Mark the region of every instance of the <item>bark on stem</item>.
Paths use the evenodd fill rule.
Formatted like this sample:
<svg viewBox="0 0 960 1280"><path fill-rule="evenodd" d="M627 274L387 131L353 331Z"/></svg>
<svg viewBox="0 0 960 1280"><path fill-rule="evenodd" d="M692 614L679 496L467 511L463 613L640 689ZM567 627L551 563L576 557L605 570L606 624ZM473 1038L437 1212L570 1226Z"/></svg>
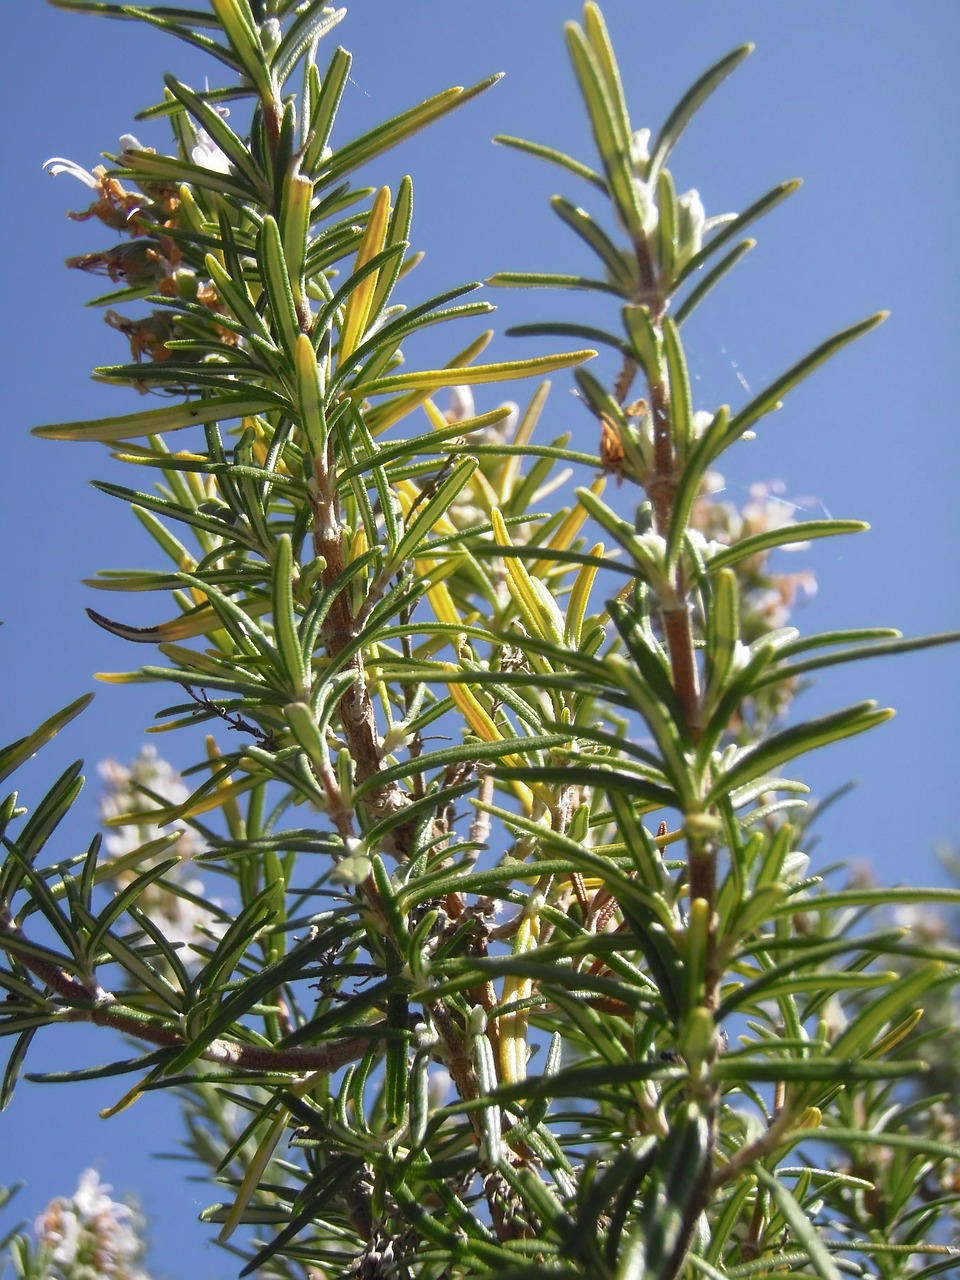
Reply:
<svg viewBox="0 0 960 1280"><path fill-rule="evenodd" d="M131 1037L161 1047L176 1049L186 1047L190 1042L170 1027L146 1021L121 1009L114 995L99 988L93 989L55 964L10 948L21 967L30 972L68 1005L64 1021L85 1022L111 1028ZM277 1049L216 1038L199 1055L201 1059L224 1066L248 1070L284 1073L330 1072L362 1056L371 1043L369 1033L320 1046L296 1046L286 1049ZM12 938L24 938L23 933L6 911L0 918L0 934Z"/></svg>
<svg viewBox="0 0 960 1280"><path fill-rule="evenodd" d="M360 1059L371 1044L371 1036L353 1037L321 1046L297 1046L287 1049L276 1049L221 1039L213 1040L199 1055L200 1059L227 1067L254 1071L296 1074L332 1072L350 1062ZM96 1025L110 1027L132 1037L163 1047L178 1048L185 1047L190 1043L168 1028L147 1024L109 1008L86 1009L74 1008L67 1020L91 1022ZM387 1024L382 1023L383 1031L387 1032Z"/></svg>
<svg viewBox="0 0 960 1280"><path fill-rule="evenodd" d="M382 757L373 704L367 686L362 652L358 651L345 663L345 669L353 673L353 680L338 704L342 729L354 766L354 779L358 785L374 777L382 768ZM330 591L346 568L336 488L330 470L317 477L311 497L314 516L313 540L315 554L324 559L323 586ZM335 660L356 638L357 630L346 590L340 590L333 599L323 627L323 639L329 657ZM411 803L408 796L396 781L374 789L368 802L375 821L397 811ZM401 858L409 856L411 831L406 825L394 829L387 845L390 852Z"/></svg>
<svg viewBox="0 0 960 1280"><path fill-rule="evenodd" d="M674 685L686 731L694 744L701 736L701 700L688 587L682 564L677 565L668 596L658 601ZM667 540L673 522L678 481L676 446L667 378L660 368L646 369L653 434L653 468L644 485L653 509L655 531ZM675 1280L681 1273L694 1240L698 1220L713 1197L719 1094L715 1085L710 1085L705 1103L709 1130L707 1147L684 1211L678 1238L660 1280ZM716 851L712 841L688 838L687 849L690 902L701 899L709 905L703 999L707 1008L716 1008L718 980L715 961ZM634 242L640 279L650 319L659 332L666 300L655 295L655 278L645 236Z"/></svg>
<svg viewBox="0 0 960 1280"><path fill-rule="evenodd" d="M363 783L382 770L382 757L373 705L367 687L362 652L358 651L344 668L353 671L355 678L339 702L341 728L353 762L355 783ZM316 479L311 496L314 518L313 535L314 553L324 559L323 586L330 590L346 569L341 525L332 458L315 459ZM445 1049L451 1075L461 1097L469 1101L479 1096L476 1076L462 1037L443 1002L435 1001L428 1006ZM356 639L357 621L351 612L348 594L342 589L333 600L323 628L323 641L331 659L335 659ZM374 790L369 801L375 819L397 812L410 804L410 796L394 781ZM396 857L407 858L411 852L412 826L402 823L392 831L388 848ZM366 898L386 929L386 921L372 877L363 886ZM470 1118L478 1143L483 1132L479 1117L471 1111Z"/></svg>

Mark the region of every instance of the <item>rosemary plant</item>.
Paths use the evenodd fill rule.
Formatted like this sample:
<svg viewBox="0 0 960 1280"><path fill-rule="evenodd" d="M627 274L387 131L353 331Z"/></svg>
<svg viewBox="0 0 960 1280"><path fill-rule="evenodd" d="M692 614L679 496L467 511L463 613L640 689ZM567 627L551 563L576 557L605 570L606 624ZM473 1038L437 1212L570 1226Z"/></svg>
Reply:
<svg viewBox="0 0 960 1280"><path fill-rule="evenodd" d="M488 285L597 291L610 309L602 329L564 318L513 331L581 343L576 351L485 364L486 333L427 371L404 363L404 343L424 328L489 312L471 283L410 303L412 180L354 188L397 144L490 87L452 88L353 139L337 115L352 60L329 38L346 11L305 0L211 0L209 9L55 0L64 9L140 21L208 52L223 82L200 90L167 75L163 99L142 114L170 121L170 155L125 136L108 169L53 162L93 189L90 210L114 241L70 263L110 278L108 322L130 343L131 360L97 369L98 378L160 397L141 412L37 428L44 439L105 442L142 480L98 487L129 506L170 567L101 573L98 588L170 597L156 626L128 626L118 605L90 614L102 628L151 650L139 670L101 678L156 685L161 728L211 731L180 795L135 772L110 823L141 832L121 849L63 859L52 837L83 782L72 768L27 816L12 795L1 806L0 1031L13 1038L3 1094L8 1099L39 1027L85 1020L136 1046L100 1074L124 1076L116 1110L161 1087L181 1093L194 1154L217 1174L224 1200L205 1214L243 1256L245 1274L291 1277L584 1277L637 1280L766 1275L929 1277L958 1265L948 1236L958 1200L956 1123L920 1088L923 1001L948 1007L958 956L936 939L908 943L881 908L952 897L950 892L826 886L809 863L800 756L880 724L892 713L869 702L785 722L799 679L827 666L957 638L904 639L887 627L802 636L770 603L773 549L866 528L853 519L746 524L711 495L712 468L805 377L884 318L874 315L827 339L739 409L695 405L684 353L683 324L754 244L746 232L796 187L784 182L736 215L707 216L696 191L678 195L667 163L687 123L750 49L734 49L694 83L656 133L634 127L602 14L592 2L565 35L597 152L589 162L513 137L498 140L556 166L610 214L597 218L562 195L552 209L596 257L593 271L501 272ZM536 384L523 410L475 412L472 388L572 369L596 454L538 434L548 387ZM5 776L83 709L81 698L0 755ZM199 912L199 936L182 946L157 894ZM180 866L188 837L194 866L230 888L209 899ZM581 481L567 507L541 510L571 467ZM615 352L618 372L606 381L589 364L597 346ZM40 1265L20 1242L20 1274Z"/></svg>

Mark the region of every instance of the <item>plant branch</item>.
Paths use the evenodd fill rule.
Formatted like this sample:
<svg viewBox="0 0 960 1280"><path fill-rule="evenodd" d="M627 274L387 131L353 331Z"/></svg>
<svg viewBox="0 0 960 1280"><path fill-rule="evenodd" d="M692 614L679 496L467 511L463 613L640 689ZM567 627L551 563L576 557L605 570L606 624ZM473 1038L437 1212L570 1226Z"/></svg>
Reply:
<svg viewBox="0 0 960 1280"><path fill-rule="evenodd" d="M338 703L342 729L353 762L355 780L358 785L376 776L383 769L383 759L378 737L374 707L368 690L362 653L358 650L349 663L355 678ZM323 585L329 590L345 570L343 535L335 484L332 479L333 468L324 464L311 488L314 552L326 563L322 576ZM329 656L334 659L357 638L356 621L352 615L346 590L340 590L333 600L323 628L323 638ZM375 822L409 805L410 798L397 782L391 782L375 789L368 804ZM405 824L393 829L388 842L388 850L403 859L409 856L412 831Z"/></svg>
<svg viewBox="0 0 960 1280"><path fill-rule="evenodd" d="M33 956L27 956L18 950L12 953L20 964L69 1005L64 1021L85 1022L111 1028L131 1037L162 1047L184 1048L191 1042L170 1027L147 1021L124 1011L115 995L100 988L88 986L52 963ZM204 1060L235 1068L283 1073L330 1072L361 1057L370 1045L370 1035L364 1034L321 1046L297 1046L286 1049L276 1049L218 1038L210 1043L199 1056ZM0 917L0 947L3 942L2 936L25 939L25 935L6 910Z"/></svg>

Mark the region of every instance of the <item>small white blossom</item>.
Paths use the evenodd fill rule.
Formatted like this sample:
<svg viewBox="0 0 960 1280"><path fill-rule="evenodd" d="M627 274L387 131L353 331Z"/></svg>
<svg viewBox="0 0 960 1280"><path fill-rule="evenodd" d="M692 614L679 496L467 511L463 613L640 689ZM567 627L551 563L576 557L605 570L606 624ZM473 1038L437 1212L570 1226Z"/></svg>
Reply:
<svg viewBox="0 0 960 1280"><path fill-rule="evenodd" d="M786 625L791 615L791 611L781 592L775 588L770 588L754 592L751 601L751 608L756 615L763 618L766 626L772 630L778 630Z"/></svg>
<svg viewBox="0 0 960 1280"><path fill-rule="evenodd" d="M467 385L457 385L451 388L450 401L444 416L450 425L471 419L476 416L475 402L471 387ZM490 444L506 442L512 438L519 420L519 407L515 402L507 401L498 407L509 409L507 415L497 422L485 427L478 438L484 443Z"/></svg>
<svg viewBox="0 0 960 1280"><path fill-rule="evenodd" d="M143 786L160 797L170 806L182 805L189 797L190 792L172 766L160 757L154 746L144 746L130 769L111 759L101 762L97 769L106 786L99 805L101 821L110 822L127 814L141 814L159 806L137 789ZM168 829L146 820L113 828L113 833L105 837L104 846L110 857L117 859L162 836ZM193 833L184 831L173 851L188 860L196 851Z"/></svg>
<svg viewBox="0 0 960 1280"><path fill-rule="evenodd" d="M911 943L922 945L941 945L949 940L950 933L948 921L942 916L912 904L897 904L891 912L894 925L909 932Z"/></svg>
<svg viewBox="0 0 960 1280"><path fill-rule="evenodd" d="M196 133L196 143L191 149L190 155L193 163L200 167L216 172L226 174L232 172L232 166L226 155L203 128L197 128Z"/></svg>
<svg viewBox="0 0 960 1280"><path fill-rule="evenodd" d="M71 1280L149 1280L148 1274L138 1265L145 1248L139 1233L143 1225L140 1216L128 1205L112 1200L107 1193L112 1189L109 1184L102 1184L96 1171L88 1168L80 1176L78 1187L72 1198L60 1197L53 1200L35 1221L34 1230L38 1243L56 1267L56 1279ZM46 1272L46 1280L55 1280L54 1271Z"/></svg>
<svg viewBox="0 0 960 1280"><path fill-rule="evenodd" d="M695 440L699 440L704 434L714 421L714 414L705 410L696 410L692 416L692 435ZM714 473L707 473L704 479L705 483L709 483L712 476L717 478L720 482L720 488L723 488L723 478Z"/></svg>
<svg viewBox="0 0 960 1280"><path fill-rule="evenodd" d="M53 157L44 162L42 169L55 177L65 173L75 178L92 190L100 190L100 179L92 172L84 168L76 162L63 157Z"/></svg>
<svg viewBox="0 0 960 1280"><path fill-rule="evenodd" d="M798 883L806 877L810 862L810 857L801 851L794 851L785 857L781 870L781 879L788 884Z"/></svg>
<svg viewBox="0 0 960 1280"><path fill-rule="evenodd" d="M708 560L723 551L730 550L725 544L713 539L709 539L699 530L690 528L687 536L689 541L700 553L704 559Z"/></svg>
<svg viewBox="0 0 960 1280"><path fill-rule="evenodd" d="M750 501L742 508L742 518L759 532L785 528L796 523L795 513L800 507L801 503L787 500L780 496L787 490L785 485L781 480L767 483L759 482L750 485ZM809 541L790 545L782 549L808 549Z"/></svg>
<svg viewBox="0 0 960 1280"><path fill-rule="evenodd" d="M644 533L635 535L635 544L644 551L649 558L650 563L660 569L664 567L666 563L667 546L666 539L661 535L651 530Z"/></svg>
<svg viewBox="0 0 960 1280"><path fill-rule="evenodd" d="M380 741L381 750L387 755L391 755L408 747L413 740L414 736L409 730L409 721L400 721L392 724Z"/></svg>
<svg viewBox="0 0 960 1280"><path fill-rule="evenodd" d="M347 841L347 855L330 870L330 877L333 881L350 886L356 886L367 880L372 873L373 868L371 860L363 851L363 842L352 838Z"/></svg>
<svg viewBox="0 0 960 1280"><path fill-rule="evenodd" d="M436 1032L424 1022L419 1021L415 1024L413 1033L414 1045L417 1052L427 1049L432 1049L438 1042L439 1038Z"/></svg>
<svg viewBox="0 0 960 1280"><path fill-rule="evenodd" d="M744 669L749 663L751 656L751 649L739 639L735 641L731 661L731 672L738 672Z"/></svg>
<svg viewBox="0 0 960 1280"><path fill-rule="evenodd" d="M137 815L137 821L111 827L103 846L109 858L116 862L167 834L171 829L151 821L147 814L160 806L138 788L144 788L156 795L164 805L176 806L184 803L191 794L179 774L152 746L145 746L129 769L113 759L100 763L99 772L106 785L100 803L101 821L110 822L128 815ZM138 897L138 906L147 913L171 943L182 945L186 963L196 965L202 958L202 948L211 938L220 936L226 928L214 913L170 888L168 883L162 881L149 884ZM163 850L163 856L173 852L186 862L204 848L192 831L187 829L180 832L176 843ZM120 886L130 883L150 860L121 868L114 875ZM184 878L181 873L178 883L187 894L203 897L204 885L198 878ZM175 869L167 874L166 881L177 875Z"/></svg>
<svg viewBox="0 0 960 1280"><path fill-rule="evenodd" d="M448 517L461 529L489 522L489 484L484 494L483 476L490 479L504 460L492 453L481 460L482 476L465 485L447 512ZM520 415L519 407L511 400L498 406L508 411L503 418L472 433L468 437L471 442L494 446L507 443L514 435ZM443 416L448 424L468 423L478 415L471 386L463 384L450 387L450 402Z"/></svg>

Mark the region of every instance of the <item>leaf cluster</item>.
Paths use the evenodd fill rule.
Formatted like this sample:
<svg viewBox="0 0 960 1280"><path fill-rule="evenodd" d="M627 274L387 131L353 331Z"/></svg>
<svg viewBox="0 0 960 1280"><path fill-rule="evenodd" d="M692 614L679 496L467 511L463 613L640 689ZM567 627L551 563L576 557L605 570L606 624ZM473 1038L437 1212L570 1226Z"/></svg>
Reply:
<svg viewBox="0 0 960 1280"><path fill-rule="evenodd" d="M778 546L864 530L855 520L811 520L720 542L704 535L708 469L806 376L881 320L871 316L828 339L739 409L694 410L682 323L753 245L741 234L797 186L782 183L739 214L707 219L696 192L678 196L666 163L691 117L750 50L734 50L688 90L655 138L632 127L613 47L595 3L565 33L599 158L596 168L541 145L500 138L586 181L613 228L558 195L552 208L599 260L599 275L500 273L491 284L595 290L620 300L616 332L549 320L521 332L578 339L584 350L479 364L489 333L453 348L443 368L407 369L403 346L423 328L487 314L471 283L410 304L412 181L357 190L354 173L494 83L447 90L347 143L337 141L349 53L320 54L345 11L298 0L212 0L211 10L57 0L62 8L146 22L212 54L229 83L199 92L168 75L163 100L144 114L170 119L173 151L163 156L126 137L89 211L123 240L73 263L120 286L97 302L150 308L141 318L107 317L131 343L132 361L99 368L100 379L166 397L158 408L37 429L43 438L104 443L146 480L98 487L128 505L167 561L164 568L105 572L92 586L166 598L160 622L141 628L91 610L99 626L157 651L139 670L101 676L161 688L158 731L229 729L226 748L209 734L182 803L148 793L124 822L190 829L204 847L194 860L228 885L226 900L203 900L178 874L174 829L125 855L121 882L95 839L80 857L53 854L54 832L82 785L75 765L27 817L10 796L0 811L5 856L0 884L1 1032L14 1038L3 1094L8 1099L39 1027L85 1019L138 1043L124 1059L59 1079L133 1075L113 1111L163 1087L184 1097L193 1153L215 1171L226 1197L207 1213L226 1242L242 1223L256 1229L243 1273L423 1276L745 1277L756 1274L933 1276L956 1262L936 1232L956 1209L942 1172L957 1155L956 1134L929 1130L935 1102L903 1091L921 1069L920 1004L955 982L957 956L913 946L876 906L957 898L949 891L830 888L809 867L800 756L878 725L892 713L865 702L809 720L779 720L801 679L826 666L956 638L905 639L886 628L811 635L758 625L749 594L758 568ZM508 405L475 414L462 390L570 368L599 432L596 456L534 439L548 396L543 382L511 425ZM209 913L191 960L147 908L157 888ZM7 773L82 709L76 703L0 755ZM612 387L583 367L598 343L623 360ZM582 479L565 507L538 510L577 468ZM611 477L641 491L631 517L606 488ZM460 399L445 413L433 397L450 387Z"/></svg>

